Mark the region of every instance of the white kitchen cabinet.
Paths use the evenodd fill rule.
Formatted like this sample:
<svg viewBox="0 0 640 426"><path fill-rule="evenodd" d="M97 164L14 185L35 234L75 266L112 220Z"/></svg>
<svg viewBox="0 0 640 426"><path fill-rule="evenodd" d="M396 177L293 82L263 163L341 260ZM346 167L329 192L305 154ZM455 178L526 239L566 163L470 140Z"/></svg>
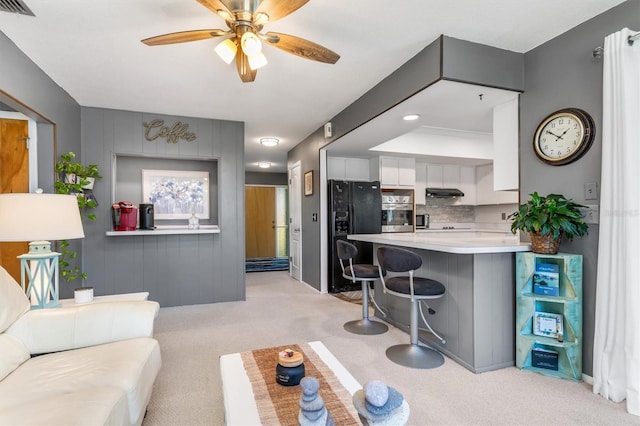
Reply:
<svg viewBox="0 0 640 426"><path fill-rule="evenodd" d="M427 187L438 188L457 188L460 183L460 166L447 164L427 164Z"/></svg>
<svg viewBox="0 0 640 426"><path fill-rule="evenodd" d="M415 184L415 158L395 157L382 156L371 160L371 176L378 175L382 187L395 187L414 188Z"/></svg>
<svg viewBox="0 0 640 426"><path fill-rule="evenodd" d="M330 179L354 181L369 181L369 160L365 159L357 158L333 157L327 157L327 178Z"/></svg>
<svg viewBox="0 0 640 426"><path fill-rule="evenodd" d="M477 205L476 173L476 166L461 166L459 176L460 174L460 183L458 187L464 194L464 196L460 198L456 204L465 205Z"/></svg>
<svg viewBox="0 0 640 426"><path fill-rule="evenodd" d="M514 204L518 203L518 191L494 191L494 182L493 165L490 164L476 167L476 187L477 205L510 204Z"/></svg>
<svg viewBox="0 0 640 426"><path fill-rule="evenodd" d="M424 205L426 202L427 173L427 164L423 162L415 162L415 189L414 194L415 204Z"/></svg>
<svg viewBox="0 0 640 426"><path fill-rule="evenodd" d="M494 179L493 188L496 190L518 190L519 184L519 143L519 123L518 100L517 98L505 103L494 107L493 116L493 169Z"/></svg>
<svg viewBox="0 0 640 426"><path fill-rule="evenodd" d="M434 188L442 188L443 176L443 165L437 164L427 164L427 168L426 172L427 176L427 187Z"/></svg>

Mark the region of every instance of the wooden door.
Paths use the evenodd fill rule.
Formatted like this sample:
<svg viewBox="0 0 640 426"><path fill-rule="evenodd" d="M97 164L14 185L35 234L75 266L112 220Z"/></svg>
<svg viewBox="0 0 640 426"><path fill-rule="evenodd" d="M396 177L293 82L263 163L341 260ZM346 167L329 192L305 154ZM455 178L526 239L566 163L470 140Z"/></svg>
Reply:
<svg viewBox="0 0 640 426"><path fill-rule="evenodd" d="M275 257L276 251L275 228L276 200L275 187L245 186L245 253L247 259L258 258L271 258Z"/></svg>
<svg viewBox="0 0 640 426"><path fill-rule="evenodd" d="M29 192L29 159L27 143L28 133L28 120L0 119L0 193L24 193ZM20 261L15 257L28 252L28 242L6 243L0 243L0 263L13 277L16 281L20 282Z"/></svg>

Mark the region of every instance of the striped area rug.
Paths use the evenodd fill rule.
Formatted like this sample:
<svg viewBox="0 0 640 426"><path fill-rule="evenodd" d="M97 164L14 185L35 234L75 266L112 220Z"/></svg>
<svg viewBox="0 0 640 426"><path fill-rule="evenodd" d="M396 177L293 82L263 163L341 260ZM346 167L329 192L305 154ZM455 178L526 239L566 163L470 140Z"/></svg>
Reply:
<svg viewBox="0 0 640 426"><path fill-rule="evenodd" d="M257 272L272 271L289 270L289 259L286 257L279 257L277 258L260 258L246 259L246 272Z"/></svg>

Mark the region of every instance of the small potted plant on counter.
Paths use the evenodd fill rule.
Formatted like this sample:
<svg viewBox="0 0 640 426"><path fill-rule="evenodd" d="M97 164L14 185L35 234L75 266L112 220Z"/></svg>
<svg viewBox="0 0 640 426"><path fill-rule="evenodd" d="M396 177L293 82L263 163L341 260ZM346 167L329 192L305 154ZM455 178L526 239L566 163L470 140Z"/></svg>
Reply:
<svg viewBox="0 0 640 426"><path fill-rule="evenodd" d="M71 194L76 196L81 215L90 220L96 220L96 216L93 211L98 205L93 193L93 185L96 178L101 178L97 165L84 165L75 161L75 152L69 152L61 155L56 165L57 181L53 184L57 194ZM84 286L87 275L80 267L70 265L77 258L77 253L70 248L70 243L66 240L60 240L60 251L59 268L61 277L69 283L77 279L81 279L81 287L74 290L74 296L77 303L84 303L93 300L93 288Z"/></svg>
<svg viewBox="0 0 640 426"><path fill-rule="evenodd" d="M562 236L571 241L576 236L581 237L588 233L588 225L585 223L581 209L586 207L566 198L562 195L552 194L545 197L533 192L526 203L520 205L518 210L510 215L511 225L511 231L515 234L519 230L529 233L531 240L533 253L557 254Z"/></svg>

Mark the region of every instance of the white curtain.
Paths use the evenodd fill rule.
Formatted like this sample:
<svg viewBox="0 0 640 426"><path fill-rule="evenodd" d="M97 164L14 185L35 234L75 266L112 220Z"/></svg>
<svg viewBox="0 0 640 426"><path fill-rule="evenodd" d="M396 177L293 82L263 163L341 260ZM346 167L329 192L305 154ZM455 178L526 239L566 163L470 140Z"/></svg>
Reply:
<svg viewBox="0 0 640 426"><path fill-rule="evenodd" d="M626 400L628 413L640 415L640 146L640 39L630 46L627 37L636 33L625 28L606 37L604 51L602 149L600 224L597 277L594 347L594 392L616 402Z"/></svg>

